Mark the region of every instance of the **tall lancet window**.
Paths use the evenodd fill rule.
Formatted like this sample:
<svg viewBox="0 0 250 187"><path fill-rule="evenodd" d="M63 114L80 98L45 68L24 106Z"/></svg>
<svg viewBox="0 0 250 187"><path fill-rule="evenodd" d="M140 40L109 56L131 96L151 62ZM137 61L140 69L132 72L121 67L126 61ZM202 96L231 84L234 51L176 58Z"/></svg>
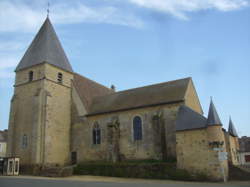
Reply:
<svg viewBox="0 0 250 187"><path fill-rule="evenodd" d="M97 121L96 123L95 121L94 125L93 130L92 134L93 132L93 143L94 145L99 144L101 144L101 130Z"/></svg>
<svg viewBox="0 0 250 187"><path fill-rule="evenodd" d="M63 81L63 74L62 73L58 73L58 77L57 78L59 84L60 82L60 85Z"/></svg>
<svg viewBox="0 0 250 187"><path fill-rule="evenodd" d="M135 116L133 120L133 129L134 141L141 140L142 140L142 121L141 117L137 116Z"/></svg>
<svg viewBox="0 0 250 187"><path fill-rule="evenodd" d="M33 81L33 71L30 71L29 74L29 82Z"/></svg>

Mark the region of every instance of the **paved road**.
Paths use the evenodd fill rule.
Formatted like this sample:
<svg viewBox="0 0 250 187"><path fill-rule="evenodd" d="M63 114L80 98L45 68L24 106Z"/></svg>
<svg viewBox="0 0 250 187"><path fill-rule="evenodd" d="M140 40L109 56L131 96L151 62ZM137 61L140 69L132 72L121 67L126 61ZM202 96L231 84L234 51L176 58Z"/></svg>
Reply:
<svg viewBox="0 0 250 187"><path fill-rule="evenodd" d="M250 187L250 183L244 182L232 182L224 184L225 183L198 183L184 182L166 181L154 180L120 179L104 178L99 178L94 181L93 182L94 178L90 179L78 177L79 178L70 178L56 179L36 177L0 177L0 187L118 187L174 187L200 187L198 186L205 187L244 187L248 186ZM104 182L100 181L103 180Z"/></svg>

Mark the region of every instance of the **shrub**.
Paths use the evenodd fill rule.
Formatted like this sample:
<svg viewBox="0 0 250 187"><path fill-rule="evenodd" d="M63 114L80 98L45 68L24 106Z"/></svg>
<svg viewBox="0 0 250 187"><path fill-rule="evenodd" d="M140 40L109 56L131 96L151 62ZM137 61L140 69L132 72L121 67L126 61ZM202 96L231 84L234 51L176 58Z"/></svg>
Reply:
<svg viewBox="0 0 250 187"><path fill-rule="evenodd" d="M176 167L176 163L167 163L162 161L150 160L138 161L140 160L130 160L132 161L120 162L116 163L104 162L87 162L79 164L74 168L74 174L79 175L92 175L107 176L120 177L137 178L160 179L164 179L181 180L190 181L197 180L202 181L206 177L203 175L190 175L186 170L178 169Z"/></svg>

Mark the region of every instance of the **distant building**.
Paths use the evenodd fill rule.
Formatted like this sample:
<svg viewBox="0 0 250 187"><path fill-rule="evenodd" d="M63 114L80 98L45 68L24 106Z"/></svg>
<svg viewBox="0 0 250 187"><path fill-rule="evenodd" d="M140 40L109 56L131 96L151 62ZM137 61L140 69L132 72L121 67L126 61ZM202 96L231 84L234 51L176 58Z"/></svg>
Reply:
<svg viewBox="0 0 250 187"><path fill-rule="evenodd" d="M228 162L226 152L228 152L229 163L238 164L238 140L236 131L231 121L227 132L223 131L222 125L212 100L211 102L208 117L204 117L202 108L193 82L191 78L182 79L116 92L114 86L110 89L74 72L69 62L57 36L48 17L16 68L15 88L11 103L7 152L8 156L20 158L21 168L40 168L69 165L89 161L106 161L115 162L123 160L143 160L147 159L168 160L177 159L177 167L196 173L206 173L211 179L220 180L228 177ZM223 168L224 174L220 173Z"/></svg>
<svg viewBox="0 0 250 187"><path fill-rule="evenodd" d="M5 131L0 131L0 157L5 157L6 155L7 140L7 130L3 130Z"/></svg>
<svg viewBox="0 0 250 187"><path fill-rule="evenodd" d="M244 136L239 139L240 149L240 161L242 165L250 165L250 137Z"/></svg>

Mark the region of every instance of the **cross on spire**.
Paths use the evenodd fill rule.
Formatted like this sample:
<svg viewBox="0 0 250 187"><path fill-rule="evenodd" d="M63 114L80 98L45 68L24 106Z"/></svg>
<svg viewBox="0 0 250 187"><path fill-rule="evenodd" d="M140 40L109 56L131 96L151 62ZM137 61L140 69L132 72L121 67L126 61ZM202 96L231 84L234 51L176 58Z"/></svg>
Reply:
<svg viewBox="0 0 250 187"><path fill-rule="evenodd" d="M50 6L50 3L48 1L47 8L47 17L49 17L50 9L49 10Z"/></svg>

